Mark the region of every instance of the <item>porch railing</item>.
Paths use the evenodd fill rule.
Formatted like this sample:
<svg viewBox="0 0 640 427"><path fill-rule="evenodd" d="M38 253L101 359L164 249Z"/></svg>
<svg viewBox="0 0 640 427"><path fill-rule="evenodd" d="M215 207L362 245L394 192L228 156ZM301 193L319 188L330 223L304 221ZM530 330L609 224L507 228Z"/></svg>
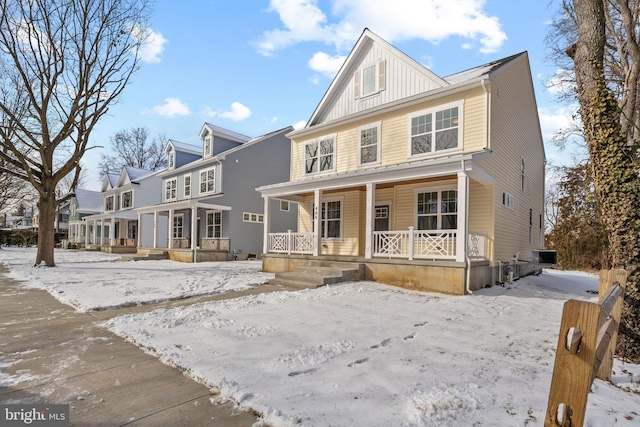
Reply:
<svg viewBox="0 0 640 427"><path fill-rule="evenodd" d="M488 243L489 241L487 233L473 232L470 231L468 235L468 245L467 249L468 257L473 260L476 259L485 260L488 256Z"/></svg>
<svg viewBox="0 0 640 427"><path fill-rule="evenodd" d="M269 233L269 252L273 253L300 254L312 254L313 252L314 233L305 233L293 232L289 230L287 233Z"/></svg>

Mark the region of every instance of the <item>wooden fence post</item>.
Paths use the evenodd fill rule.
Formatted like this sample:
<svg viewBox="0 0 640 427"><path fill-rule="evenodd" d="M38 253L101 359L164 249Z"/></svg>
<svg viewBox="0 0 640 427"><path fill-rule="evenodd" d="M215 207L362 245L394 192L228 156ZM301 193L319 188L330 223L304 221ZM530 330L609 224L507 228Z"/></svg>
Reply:
<svg viewBox="0 0 640 427"><path fill-rule="evenodd" d="M611 318L614 323L610 341L596 374L596 378L610 382L613 365L613 358L615 351L615 344L617 340L618 328L622 312L623 298L618 298L610 313ZM601 270L599 276L599 298L603 298L610 288L614 286L616 283L621 285L623 289L623 294L626 285L628 274L626 270L620 269L614 270Z"/></svg>

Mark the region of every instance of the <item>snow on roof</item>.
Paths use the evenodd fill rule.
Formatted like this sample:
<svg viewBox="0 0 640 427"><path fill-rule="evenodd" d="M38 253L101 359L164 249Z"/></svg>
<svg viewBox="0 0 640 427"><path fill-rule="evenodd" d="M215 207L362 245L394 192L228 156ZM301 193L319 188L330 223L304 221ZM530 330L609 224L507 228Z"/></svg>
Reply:
<svg viewBox="0 0 640 427"><path fill-rule="evenodd" d="M101 192L89 190L81 189L75 190L75 195L78 205L78 210L92 212L101 212L103 205L103 198Z"/></svg>
<svg viewBox="0 0 640 427"><path fill-rule="evenodd" d="M169 140L168 142L178 151L186 152L196 154L202 154L202 146L198 146L174 140Z"/></svg>
<svg viewBox="0 0 640 427"><path fill-rule="evenodd" d="M151 171L143 169L136 168L132 166L123 166L127 173L131 182L137 182L153 174L157 173L157 171Z"/></svg>
<svg viewBox="0 0 640 427"><path fill-rule="evenodd" d="M119 178L119 174L112 173L108 173L106 176L108 180L111 187L113 188L117 187Z"/></svg>
<svg viewBox="0 0 640 427"><path fill-rule="evenodd" d="M474 79L488 74L519 56L524 54L524 52L501 59L485 64L463 71L451 75L443 78L450 84L454 84Z"/></svg>

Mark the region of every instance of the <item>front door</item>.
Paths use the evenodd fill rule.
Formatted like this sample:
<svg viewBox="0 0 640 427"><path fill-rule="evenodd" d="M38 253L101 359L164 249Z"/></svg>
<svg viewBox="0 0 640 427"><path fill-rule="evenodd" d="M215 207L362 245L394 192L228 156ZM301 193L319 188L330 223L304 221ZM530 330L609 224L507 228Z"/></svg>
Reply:
<svg viewBox="0 0 640 427"><path fill-rule="evenodd" d="M389 209L390 211L389 205L375 205L375 218L374 231L388 231L390 226L389 219Z"/></svg>

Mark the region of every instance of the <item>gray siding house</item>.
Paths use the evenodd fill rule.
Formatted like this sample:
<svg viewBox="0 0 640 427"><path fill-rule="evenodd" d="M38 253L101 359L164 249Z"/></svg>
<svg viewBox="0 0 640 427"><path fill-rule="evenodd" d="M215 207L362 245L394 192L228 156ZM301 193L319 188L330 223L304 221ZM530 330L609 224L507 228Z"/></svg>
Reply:
<svg viewBox="0 0 640 427"><path fill-rule="evenodd" d="M261 185L289 180L290 150L290 141L285 135L294 129L288 127L256 138L252 138L206 123L198 135L203 145L199 147L172 140L167 141L168 169L159 173L161 203L136 209L139 219L140 234L153 236L151 241L139 241L138 253L151 252L160 249L168 252L170 259L186 262L211 261L241 259L262 253L265 202L255 188ZM297 225L297 205L272 199L270 208L272 229L284 232L295 229Z"/></svg>

